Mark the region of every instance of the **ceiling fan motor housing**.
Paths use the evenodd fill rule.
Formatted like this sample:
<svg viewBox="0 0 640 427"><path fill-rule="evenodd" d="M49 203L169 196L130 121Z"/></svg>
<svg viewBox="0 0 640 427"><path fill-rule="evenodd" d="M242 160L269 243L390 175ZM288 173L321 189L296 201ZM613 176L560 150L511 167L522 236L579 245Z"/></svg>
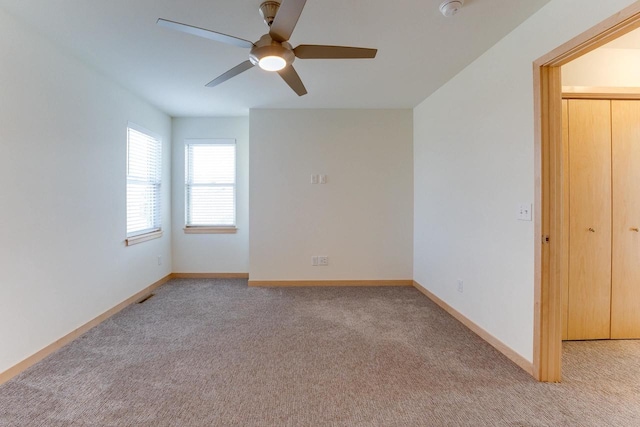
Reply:
<svg viewBox="0 0 640 427"><path fill-rule="evenodd" d="M249 58L252 64L257 65L261 59L270 56L274 56L279 57L285 60L287 65L292 64L295 59L295 55L290 44L287 42L280 43L273 40L268 34L264 34L260 39L253 47L250 52Z"/></svg>

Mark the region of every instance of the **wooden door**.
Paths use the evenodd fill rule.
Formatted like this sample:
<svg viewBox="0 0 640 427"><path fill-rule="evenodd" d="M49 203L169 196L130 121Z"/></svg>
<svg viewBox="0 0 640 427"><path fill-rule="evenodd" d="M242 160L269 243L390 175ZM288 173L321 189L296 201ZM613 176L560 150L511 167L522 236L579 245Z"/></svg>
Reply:
<svg viewBox="0 0 640 427"><path fill-rule="evenodd" d="M640 234L638 230L640 226L640 101L612 101L612 123L613 233L611 327L611 339L640 338Z"/></svg>
<svg viewBox="0 0 640 427"><path fill-rule="evenodd" d="M563 174L562 178L565 182L563 196L562 194L563 202L565 208L563 212L564 221L569 224L569 193L568 189L569 177L569 133L568 100L562 99L562 137L563 151ZM562 256L562 261L565 272L562 278L562 340L568 340L568 307L569 301L568 260L568 256ZM569 248L569 234L566 230L562 236L562 247Z"/></svg>
<svg viewBox="0 0 640 427"><path fill-rule="evenodd" d="M569 233L569 278L567 327L567 336L569 340L597 339L610 339L611 291L611 129L611 100L570 100L568 104L569 128L569 214L570 218Z"/></svg>

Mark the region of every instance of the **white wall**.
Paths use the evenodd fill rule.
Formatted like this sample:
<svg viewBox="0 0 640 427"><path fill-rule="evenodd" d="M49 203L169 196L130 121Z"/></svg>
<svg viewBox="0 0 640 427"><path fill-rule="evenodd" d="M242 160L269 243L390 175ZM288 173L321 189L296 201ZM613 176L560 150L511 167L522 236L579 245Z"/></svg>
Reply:
<svg viewBox="0 0 640 427"><path fill-rule="evenodd" d="M519 203L532 201L534 196L533 103L532 62L543 55L632 3L631 0L553 0L417 107L414 111L414 204L414 279L527 359L533 361L534 247L533 223L516 221L516 211ZM457 292L457 279L464 280L464 293Z"/></svg>
<svg viewBox="0 0 640 427"><path fill-rule="evenodd" d="M564 86L629 87L640 87L640 49L599 48L569 63L562 67L562 80Z"/></svg>
<svg viewBox="0 0 640 427"><path fill-rule="evenodd" d="M47 41L0 10L0 142L1 146L0 165L0 272L0 373L171 272L170 232L162 238L125 248L126 226L126 126L130 120L161 135L164 144L163 197L168 203L170 192L170 118L72 58L68 57ZM170 207L166 202L163 209L164 225L170 225ZM163 265L158 267L157 258L163 256Z"/></svg>
<svg viewBox="0 0 640 427"><path fill-rule="evenodd" d="M230 118L173 118L173 125L173 241L173 262L174 272L205 273L248 273L249 267L249 117L232 117ZM237 148L237 226L238 230L236 234L185 234L183 230L185 225L185 155L184 140L192 138L231 138L236 140Z"/></svg>
<svg viewBox="0 0 640 427"><path fill-rule="evenodd" d="M252 110L250 114L251 143L250 150L251 181L250 186L250 280L311 280L410 279L412 275L412 110ZM329 267L311 267L311 258L314 254L329 256ZM328 184L310 185L311 174L328 174Z"/></svg>

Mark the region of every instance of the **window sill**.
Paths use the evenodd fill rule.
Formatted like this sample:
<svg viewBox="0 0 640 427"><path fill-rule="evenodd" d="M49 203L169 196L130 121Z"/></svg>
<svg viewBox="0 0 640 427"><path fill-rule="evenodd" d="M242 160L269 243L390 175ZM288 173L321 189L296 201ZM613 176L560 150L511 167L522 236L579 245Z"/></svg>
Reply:
<svg viewBox="0 0 640 427"><path fill-rule="evenodd" d="M125 240L126 246L130 246L148 241L162 237L164 231L160 230L152 232L130 237Z"/></svg>
<svg viewBox="0 0 640 427"><path fill-rule="evenodd" d="M237 228L233 226L188 226L184 228L184 234L237 234Z"/></svg>

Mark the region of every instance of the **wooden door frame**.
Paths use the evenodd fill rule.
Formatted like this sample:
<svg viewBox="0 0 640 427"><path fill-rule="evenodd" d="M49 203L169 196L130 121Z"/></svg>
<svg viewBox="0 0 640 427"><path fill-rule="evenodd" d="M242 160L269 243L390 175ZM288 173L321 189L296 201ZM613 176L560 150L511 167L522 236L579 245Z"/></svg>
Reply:
<svg viewBox="0 0 640 427"><path fill-rule="evenodd" d="M640 27L640 0L535 61L533 65L534 88L535 142L535 234L534 361L534 377L540 381L549 382L559 382L561 378L562 334L562 285L567 276L568 262L568 220L564 198L566 192L564 175L566 167L562 141L562 99L561 66L635 29Z"/></svg>

